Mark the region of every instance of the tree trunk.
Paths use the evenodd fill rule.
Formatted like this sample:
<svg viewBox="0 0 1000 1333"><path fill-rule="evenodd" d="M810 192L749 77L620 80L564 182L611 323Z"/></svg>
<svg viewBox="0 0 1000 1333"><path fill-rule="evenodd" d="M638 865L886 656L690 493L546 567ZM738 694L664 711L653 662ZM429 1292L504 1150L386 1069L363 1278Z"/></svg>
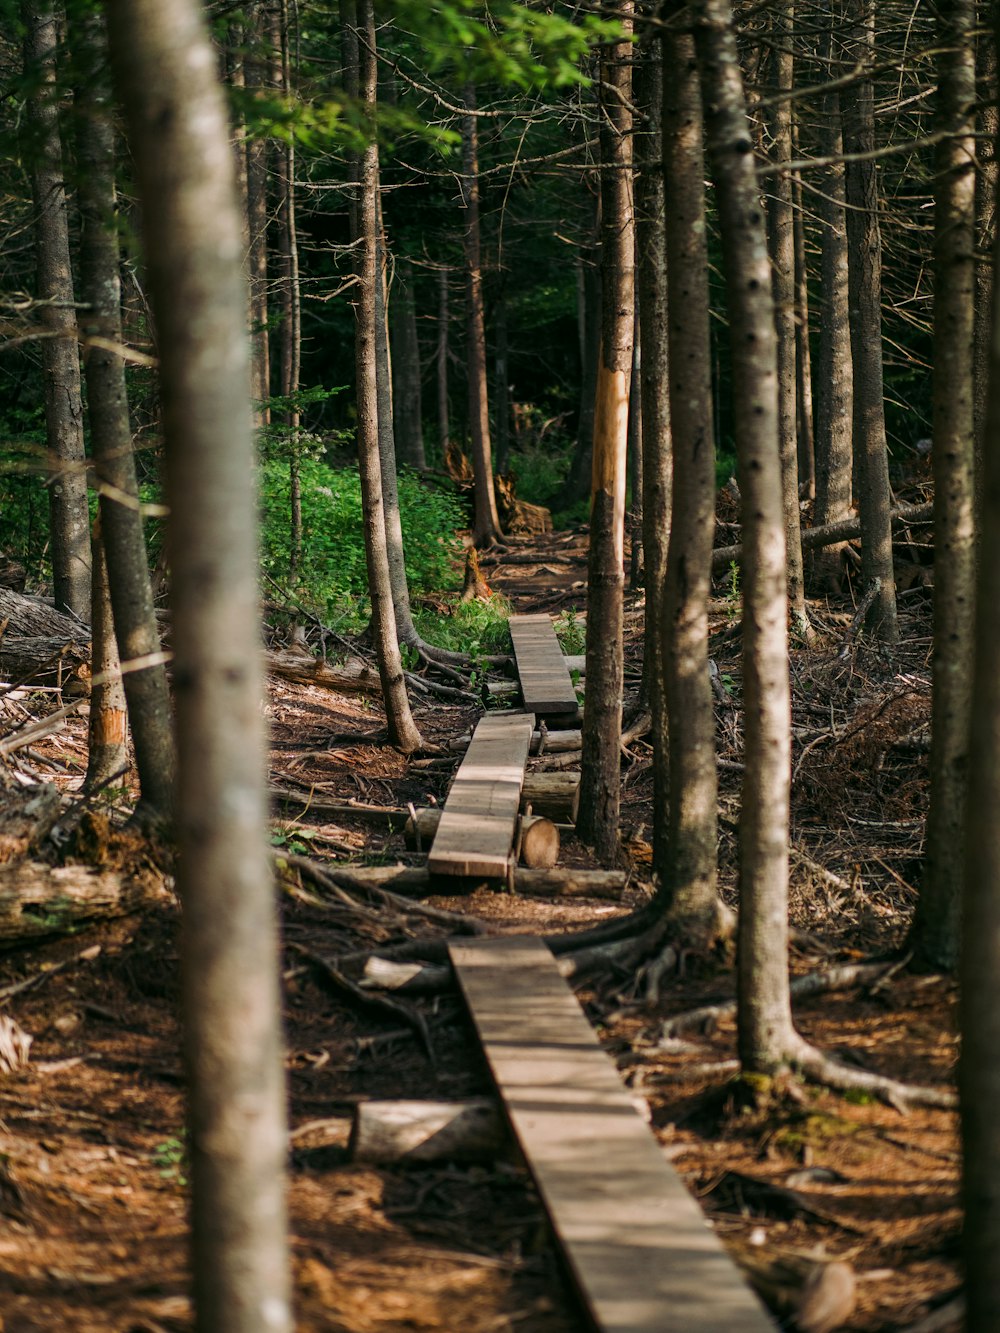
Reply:
<svg viewBox="0 0 1000 1333"><path fill-rule="evenodd" d="M413 267L408 261L399 264L389 306L392 364L394 438L398 463L422 471L426 469L422 420L421 362L417 326Z"/></svg>
<svg viewBox="0 0 1000 1333"><path fill-rule="evenodd" d="M497 288L494 313L495 333L494 374L494 431L496 447L496 470L498 474L507 472L509 462L511 435L510 429L511 407L507 312L505 275L501 273Z"/></svg>
<svg viewBox="0 0 1000 1333"><path fill-rule="evenodd" d="M996 149L1000 120L1000 111L995 96L998 83L998 65L997 50L990 29L991 6L981 1L981 31L977 39L977 82L985 94L980 104L977 125L976 228L976 249L977 253L975 309L974 374L976 504L981 508L981 499L992 331L992 312L994 277L992 253L996 239L997 192L1000 181Z"/></svg>
<svg viewBox="0 0 1000 1333"><path fill-rule="evenodd" d="M718 932L722 913L717 891L717 790L714 719L708 667L709 645L708 607L711 589L711 554L715 520L715 474L703 128L694 40L690 34L676 33L664 38L664 65L672 74L664 81L663 138L667 196L666 255L669 296L669 370L671 423L674 437L673 502L661 633L669 730L669 751L655 755L654 865L660 876L665 911L672 924L701 942Z"/></svg>
<svg viewBox="0 0 1000 1333"><path fill-rule="evenodd" d="M387 546L386 517L383 507L383 472L380 450L377 369L378 286L380 282L378 232L378 144L373 140L362 154L357 208L358 228L356 239L358 286L355 352L358 406L358 449L362 488L367 569L372 612L371 621L391 743L408 753L420 747L421 739L410 710L398 642ZM370 114L374 115L377 86L373 0L362 0L358 8L360 29L366 37L359 45L359 82L361 97Z"/></svg>
<svg viewBox="0 0 1000 1333"><path fill-rule="evenodd" d="M629 394L629 413L627 443L627 462L629 501L627 520L630 543L629 576L629 588L634 591L644 586L643 561L643 442L644 436L641 385L642 350L639 308L639 293L637 289L635 300L635 308L632 359Z"/></svg>
<svg viewBox="0 0 1000 1333"><path fill-rule="evenodd" d="M790 710L787 597L774 314L764 218L760 204L729 0L702 0L696 43L701 69L707 135L717 194L731 340L733 403L743 522L743 643L745 762L740 829L740 900L738 954L738 1040L741 1063L747 1071L770 1071L785 1064L800 1044L792 1024L787 959L787 917L790 756Z"/></svg>
<svg viewBox="0 0 1000 1333"><path fill-rule="evenodd" d="M78 44L78 58L84 62L78 96L79 203L82 225L80 250L81 294L86 305L81 317L92 452L100 498L101 530L119 656L129 665L124 681L140 786L139 818L169 820L173 807L175 762L171 702L155 612L142 519L123 361L117 349L122 342L119 246L116 218L114 130L109 89L106 85L103 27L96 15L85 22Z"/></svg>
<svg viewBox="0 0 1000 1333"><path fill-rule="evenodd" d="M568 474L560 494L560 503L568 508L588 497L592 470L594 431L594 416L597 387L597 370L601 352L601 288L600 265L601 199L599 188L595 191L585 175L586 202L593 219L588 222L589 236L581 245L578 255L578 317L580 352L580 402L576 447L573 453Z"/></svg>
<svg viewBox="0 0 1000 1333"><path fill-rule="evenodd" d="M481 249L479 168L478 163L478 131L475 114L467 114L462 122L463 164L462 188L465 211L464 243L466 272L467 368L472 459L474 475L474 493L473 544L480 548L492 546L501 536L494 488L488 405L486 348ZM465 88L465 104L470 113L476 110L475 87L470 83Z"/></svg>
<svg viewBox="0 0 1000 1333"><path fill-rule="evenodd" d="M92 684L88 725L88 764L84 787L87 792L97 791L127 772L128 760L126 703L114 630L106 559L98 520L94 526L92 549Z"/></svg>
<svg viewBox="0 0 1000 1333"><path fill-rule="evenodd" d="M781 450L789 601L793 633L807 639L812 635L806 608L802 562L797 429L796 312L794 221L791 177L787 170L779 170L771 177L768 204L769 235L777 340L779 411L779 437ZM792 105L790 97L794 84L794 59L790 44L794 21L794 0L781 0L772 10L774 81L775 99L771 111L772 160L780 167L792 160Z"/></svg>
<svg viewBox="0 0 1000 1333"><path fill-rule="evenodd" d="M884 408L881 311L881 280L882 258L876 164L871 158L846 162L847 235L849 251L849 296L854 395L853 410L855 462L858 476L857 500L862 527L862 576L865 587L879 579L879 592L866 619L868 627L884 644L895 644L899 637L889 515L891 506ZM844 116L844 146L846 154L871 154L875 147L874 87L870 76L850 84L841 97ZM871 65L875 58L875 0L851 0L853 56L862 65Z"/></svg>
<svg viewBox="0 0 1000 1333"><path fill-rule="evenodd" d="M632 193L632 131L630 45L623 41L604 49L601 65L602 106L601 129L602 259L602 339L596 391L588 585L587 651L587 699L583 730L583 759L578 830L604 863L613 863L619 849L620 751L623 672L624 523L628 413L634 319L634 219ZM625 32L631 33L632 0L625 0L619 13Z"/></svg>
<svg viewBox="0 0 1000 1333"><path fill-rule="evenodd" d="M85 467L80 372L59 117L59 104L56 78L57 27L53 0L26 0L23 5L25 72L38 80L39 88L28 101L28 120L36 141L36 154L31 166L37 264L38 322L43 331L40 347L44 394L53 582L56 605L86 620L90 612L90 530Z"/></svg>
<svg viewBox="0 0 1000 1333"><path fill-rule="evenodd" d="M964 1250L967 1329L994 1329L1000 1326L1000 1210L1000 1138L996 1131L1000 1086L1000 952L1000 821L995 817L1000 801L1000 674L996 669L1000 653L1000 309L994 307L989 372L989 393L985 435L981 552L977 568L975 650L972 714L975 719L970 748L969 797L966 808L966 848L960 983L960 1025L962 1041L959 1074L963 1153ZM994 17L994 37L1000 50L1000 18ZM1000 246L995 246L994 263L1000 263Z"/></svg>
<svg viewBox="0 0 1000 1333"><path fill-rule="evenodd" d="M810 315L809 276L806 249L806 230L801 175L796 172L792 184L792 197L794 216L796 356L797 390L797 415L799 482L802 495L811 499L815 499L815 454ZM793 120L793 158L800 158L798 123Z"/></svg>
<svg viewBox="0 0 1000 1333"><path fill-rule="evenodd" d="M266 401L270 398L270 343L268 325L268 234L269 219L267 203L268 139L251 137L246 140L247 172L248 272L249 276L251 325L251 389L255 405L255 420L258 427L270 423L270 411ZM251 51L245 60L245 81L249 90L259 95L266 82L261 49L260 0L251 0L246 9L247 17L246 32Z"/></svg>
<svg viewBox="0 0 1000 1333"><path fill-rule="evenodd" d="M912 944L917 965L954 970L959 957L966 781L969 757L975 588L974 434L975 162L975 120L976 82L973 34L975 27L975 0L940 0L937 6L940 73L936 127L946 136L937 148L935 182L933 400L934 546L934 632L930 790L923 877L912 932Z"/></svg>
<svg viewBox="0 0 1000 1333"><path fill-rule="evenodd" d="M144 247L158 332L173 580L173 637L178 746L178 886L183 906L182 1010L189 1093L194 1287L197 1329L213 1333L288 1333L291 1328L284 1180L287 1140L272 872L266 838L267 808L257 572L257 519L242 244L226 109L215 78L215 55L196 0L111 0L108 7L113 67L124 104L142 208Z"/></svg>
<svg viewBox="0 0 1000 1333"><path fill-rule="evenodd" d="M436 380L438 419L438 437L442 460L446 458L450 435L448 388L449 326L449 270L442 266L438 273L438 302Z"/></svg>
<svg viewBox="0 0 1000 1333"><path fill-rule="evenodd" d="M657 791L654 841L662 848L665 834L666 786L667 720L662 643L663 607L671 517L672 443L669 403L668 330L668 280L666 250L666 216L662 146L663 62L661 42L653 41L636 68L635 102L644 112L643 133L636 137L637 172L636 185L636 238L639 332L643 351L640 372L642 431L642 511L645 602L644 625L644 691L651 713L654 753L654 785Z"/></svg>
<svg viewBox="0 0 1000 1333"><path fill-rule="evenodd" d="M852 428L853 416L853 373L850 337L850 312L844 171L844 165L836 160L826 171L814 203L820 228L821 266L819 332L816 378L815 450L816 474L815 526L820 527L846 519L851 511L853 460ZM838 159L843 149L840 121L840 95L832 90L820 99L818 152L824 156ZM824 550L814 558L813 567L817 575L839 588L843 571L843 546ZM831 29L823 36L822 52L832 62L835 41L833 26L844 18L839 6L830 18ZM831 76L837 68L831 63Z"/></svg>

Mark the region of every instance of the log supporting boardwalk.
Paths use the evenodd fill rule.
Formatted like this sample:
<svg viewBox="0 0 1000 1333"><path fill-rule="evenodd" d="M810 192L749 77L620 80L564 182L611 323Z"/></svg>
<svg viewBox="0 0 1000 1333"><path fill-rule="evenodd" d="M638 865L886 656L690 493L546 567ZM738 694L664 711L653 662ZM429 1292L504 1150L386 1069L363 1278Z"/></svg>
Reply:
<svg viewBox="0 0 1000 1333"><path fill-rule="evenodd" d="M608 1333L766 1333L774 1327L638 1113L546 946L536 938L508 937L450 942L451 959L509 1117L593 1326Z"/></svg>
<svg viewBox="0 0 1000 1333"><path fill-rule="evenodd" d="M509 624L525 708L535 713L547 715L575 714L578 706L575 690L549 616L545 614L512 615Z"/></svg>
<svg viewBox="0 0 1000 1333"><path fill-rule="evenodd" d="M532 714L497 713L484 715L477 726L464 759L453 780L428 858L428 870L433 875L506 877L518 813L521 789L535 720Z"/></svg>

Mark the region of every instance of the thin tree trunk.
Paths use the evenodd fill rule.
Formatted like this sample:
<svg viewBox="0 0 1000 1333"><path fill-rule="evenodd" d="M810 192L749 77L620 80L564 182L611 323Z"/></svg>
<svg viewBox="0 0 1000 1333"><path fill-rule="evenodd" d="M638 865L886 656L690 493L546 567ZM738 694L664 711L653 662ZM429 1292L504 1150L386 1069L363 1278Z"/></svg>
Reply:
<svg viewBox="0 0 1000 1333"><path fill-rule="evenodd" d="M916 963L953 971L959 958L961 887L964 877L963 838L971 708L975 563L974 439L975 157L975 0L937 0L937 23L940 71L936 127L947 136L937 148L935 182L933 402L934 538L935 563L930 792L923 878L911 935Z"/></svg>
<svg viewBox="0 0 1000 1333"><path fill-rule="evenodd" d="M745 762L740 829L740 901L738 951L738 1045L744 1071L770 1071L786 1063L800 1044L792 1024L787 959L788 842L790 769L790 705L787 618L788 614L779 430L776 342L766 232L753 163L752 146L729 0L702 0L696 43L701 71L707 136L717 195L730 328L734 417L742 507L743 541L743 653Z"/></svg>
<svg viewBox="0 0 1000 1333"><path fill-rule="evenodd" d="M421 471L426 469L423 433L420 347L418 339L413 267L405 261L399 264L389 307L392 363L394 437L398 462Z"/></svg>
<svg viewBox="0 0 1000 1333"><path fill-rule="evenodd" d="M847 161L846 169L847 234L849 251L850 329L852 352L854 396L854 451L858 478L857 499L862 528L862 576L866 587L879 580L879 589L866 620L869 629L885 644L895 644L899 639L890 524L891 494L889 482L884 405L881 310L882 255L876 163L871 158ZM844 147L847 154L870 154L875 148L874 90L871 78L865 78L848 87L841 97L844 114ZM869 66L875 59L875 0L852 0L849 11L853 20L851 45L857 60Z"/></svg>
<svg viewBox="0 0 1000 1333"><path fill-rule="evenodd" d="M589 494L593 460L594 416L597 386L597 375L601 352L601 287L600 264L601 200L600 189L594 191L585 176L586 202L592 213L590 237L579 249L578 315L580 351L580 403L576 446L571 460L569 472L560 494L560 503L567 507L583 501Z"/></svg>
<svg viewBox="0 0 1000 1333"><path fill-rule="evenodd" d="M80 371L56 80L57 29L54 5L48 0L26 0L23 6L25 70L39 81L38 89L28 101L28 120L36 141L36 156L30 166L34 206L37 267L38 322L45 333L40 343L45 411L53 586L56 605L86 620L90 613L91 548L85 467Z"/></svg>
<svg viewBox="0 0 1000 1333"><path fill-rule="evenodd" d="M622 41L605 49L601 63L602 111L601 127L602 259L602 339L596 391L588 585L587 651L587 696L583 730L583 757L578 831L605 864L613 862L619 849L620 753L623 671L624 524L628 415L634 319L634 217L631 182L632 150L630 45ZM619 14L626 33L631 31L632 0L625 0Z"/></svg>
<svg viewBox="0 0 1000 1333"><path fill-rule="evenodd" d="M256 425L269 424L270 412L266 404L271 395L270 380L270 345L268 325L268 229L269 221L267 204L268 142L266 138L250 138L246 142L247 166L247 191L248 261L252 339L251 344L251 379ZM245 60L245 80L248 90L262 90L265 82L260 45L260 0L252 0L247 7L247 37L253 53Z"/></svg>
<svg viewBox="0 0 1000 1333"><path fill-rule="evenodd" d="M975 462L977 509L981 500L991 347L994 271L992 254L996 239L997 192L999 180L996 145L1000 128L1000 108L997 103L998 69L997 51L990 29L992 4L979 0L981 34L977 40L977 80L980 104L977 128L976 227L976 249L979 259L976 266L974 403L975 413Z"/></svg>
<svg viewBox="0 0 1000 1333"><path fill-rule="evenodd" d="M644 53L635 73L635 104L644 111L643 133L636 136L636 241L639 326L643 354L640 370L642 433L643 506L642 510L645 602L643 676L645 697L651 712L654 753L654 787L657 793L654 820L654 847L665 855L667 716L662 645L663 603L671 520L672 454L668 372L668 281L666 251L666 217L662 147L663 61L661 43L655 40Z"/></svg>
<svg viewBox="0 0 1000 1333"><path fill-rule="evenodd" d="M356 305L356 369L358 408L358 447L364 515L365 545L372 614L371 621L391 742L407 753L420 747L421 737L410 711L397 636L387 545L386 522L382 498L383 474L380 451L377 368L378 287L380 282L378 246L378 144L373 138L362 155L357 206L358 232L356 239L358 294ZM358 7L359 29L366 37L359 45L359 89L366 109L373 119L377 91L376 38L372 0L362 0Z"/></svg>
<svg viewBox="0 0 1000 1333"><path fill-rule="evenodd" d="M970 748L969 795L966 808L966 846L959 998L961 1041L959 1075L963 1154L963 1247L965 1264L966 1328L990 1330L1000 1327L1000 1141L997 1131L997 1108L1000 1103L1000 924L1000 822L995 815L1000 804L1000 680L997 663L1000 658L1000 308L993 305L981 518L981 543L977 571L974 676L971 714L975 719ZM994 15L993 37L1000 51L1000 16ZM1000 244L994 243L994 263L1000 263Z"/></svg>
<svg viewBox="0 0 1000 1333"><path fill-rule="evenodd" d="M815 452L810 331L810 308L805 217L801 176L797 172L792 181L795 269L795 303L798 462L800 492L805 498L815 499ZM793 119L793 158L800 159L798 122Z"/></svg>
<svg viewBox="0 0 1000 1333"><path fill-rule="evenodd" d="M509 463L511 402L509 376L508 332L505 275L501 274L497 288L494 313L495 333L494 372L494 431L496 447L496 473L505 473Z"/></svg>
<svg viewBox="0 0 1000 1333"><path fill-rule="evenodd" d="M634 325L632 362L630 378L627 453L628 485L630 494L627 520L630 539L629 586L632 591L643 587L643 432L641 380L642 345L637 291Z"/></svg>
<svg viewBox="0 0 1000 1333"><path fill-rule="evenodd" d="M723 930L723 911L717 892L717 779L715 759L715 728L708 668L712 546L715 522L715 471L703 123L694 41L690 33L669 33L664 39L664 59L663 138L667 198L666 259L669 296L669 373L671 425L674 439L672 516L661 629L669 729L669 752L653 757L659 771L655 783L654 864L660 875L665 913L682 935L703 944Z"/></svg>
<svg viewBox="0 0 1000 1333"><path fill-rule="evenodd" d="M771 178L771 193L768 199L769 236L777 339L780 445L781 449L789 600L793 633L802 638L810 638L811 630L806 609L802 560L797 428L796 309L794 219L791 175L782 169ZM790 45L794 19L794 0L781 0L772 11L775 100L771 112L772 158L779 166L792 160L792 105L790 97L794 84L794 60Z"/></svg>
<svg viewBox="0 0 1000 1333"><path fill-rule="evenodd" d="M494 488L488 405L486 348L481 249L478 150L478 130L475 114L463 116L463 173L462 184L465 213L464 241L466 273L467 367L472 460L474 476L474 493L473 544L478 547L492 546L501 536ZM476 110L475 87L470 83L465 88L465 104L470 113Z"/></svg>
<svg viewBox="0 0 1000 1333"><path fill-rule="evenodd" d="M118 348L122 341L119 245L116 218L114 130L109 89L106 83L103 27L96 14L82 22L77 41L77 58L83 64L76 102L78 117L79 204L82 223L80 250L81 294L86 307L81 315L91 444L100 499L101 526L118 651L130 667L124 681L140 786L139 819L168 820L173 808L175 767L171 702L157 625L141 514L124 367Z"/></svg>
<svg viewBox="0 0 1000 1333"><path fill-rule="evenodd" d="M818 352L817 356L815 438L816 476L815 524L822 527L847 518L851 510L853 462L853 372L850 337L849 269L846 224L844 166L836 160L826 171L814 202L820 227L821 267ZM823 156L837 159L842 152L839 94L835 91L826 93L820 101L818 152ZM843 546L825 549L816 554L813 567L817 574L838 587L843 570ZM834 25L843 19L839 6L830 17L830 28L824 35L822 51L828 61L833 57Z"/></svg>
<svg viewBox="0 0 1000 1333"><path fill-rule="evenodd" d="M438 421L438 439L442 460L446 457L450 434L448 387L449 329L449 270L442 266L438 273L438 306L436 378Z"/></svg>
<svg viewBox="0 0 1000 1333"><path fill-rule="evenodd" d="M196 1327L204 1333L289 1333L291 1326L284 1177L287 1143L273 884L268 846L253 451L242 239L225 107L201 7L195 0L113 0L107 5L114 73L123 99L138 180L152 305L158 328L173 580L173 631L178 743L178 886L183 904L182 1011L188 1080Z"/></svg>
<svg viewBox="0 0 1000 1333"><path fill-rule="evenodd" d="M91 665L93 678L88 725L88 765L83 790L90 792L99 790L127 772L128 760L126 704L112 614L105 556L98 519L94 526L92 549L92 603L91 618L92 640Z"/></svg>

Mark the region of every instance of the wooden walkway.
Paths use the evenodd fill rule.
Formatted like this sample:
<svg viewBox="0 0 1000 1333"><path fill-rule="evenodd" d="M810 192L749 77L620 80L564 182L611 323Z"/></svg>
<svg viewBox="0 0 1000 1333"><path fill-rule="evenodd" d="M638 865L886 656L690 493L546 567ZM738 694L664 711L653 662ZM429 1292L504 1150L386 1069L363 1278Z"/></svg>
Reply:
<svg viewBox="0 0 1000 1333"><path fill-rule="evenodd" d="M529 937L504 937L450 942L451 959L509 1117L593 1325L610 1333L766 1333L774 1328L640 1116L545 945Z"/></svg>
<svg viewBox="0 0 1000 1333"><path fill-rule="evenodd" d="M522 784L535 720L533 714L501 712L483 715L475 730L468 751L453 780L427 862L430 874L506 878L514 836Z"/></svg>
<svg viewBox="0 0 1000 1333"><path fill-rule="evenodd" d="M576 714L578 705L575 689L554 631L551 619L547 614L511 615L509 625L525 707L530 712L547 715Z"/></svg>

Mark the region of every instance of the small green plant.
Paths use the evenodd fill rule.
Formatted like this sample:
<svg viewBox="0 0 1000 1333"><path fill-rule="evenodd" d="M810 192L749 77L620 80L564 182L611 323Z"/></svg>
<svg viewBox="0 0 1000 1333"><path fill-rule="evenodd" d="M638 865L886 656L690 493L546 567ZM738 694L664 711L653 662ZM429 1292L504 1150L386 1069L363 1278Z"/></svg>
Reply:
<svg viewBox="0 0 1000 1333"><path fill-rule="evenodd" d="M184 1136L169 1138L157 1145L152 1154L152 1161L162 1179L175 1181L179 1185L183 1187L187 1185L188 1156Z"/></svg>
<svg viewBox="0 0 1000 1333"><path fill-rule="evenodd" d="M278 826L271 832L270 841L271 846L283 848L294 855L301 855L308 854L311 850L309 843L316 835L314 831L293 824L285 826Z"/></svg>
<svg viewBox="0 0 1000 1333"><path fill-rule="evenodd" d="M583 654L586 648L586 626L575 609L571 608L562 613L555 622L554 627L564 654L570 656L577 656Z"/></svg>
<svg viewBox="0 0 1000 1333"><path fill-rule="evenodd" d="M442 615L414 608L414 621L423 637L438 647L466 653L476 661L476 670L480 670L479 659L487 656L511 652L508 624L511 608L507 599L495 594L488 601L474 600L463 602L456 597L445 602L449 613Z"/></svg>
<svg viewBox="0 0 1000 1333"><path fill-rule="evenodd" d="M728 619L732 622L736 620L741 613L741 596L740 567L737 560L730 561L727 583L727 591L726 595Z"/></svg>

